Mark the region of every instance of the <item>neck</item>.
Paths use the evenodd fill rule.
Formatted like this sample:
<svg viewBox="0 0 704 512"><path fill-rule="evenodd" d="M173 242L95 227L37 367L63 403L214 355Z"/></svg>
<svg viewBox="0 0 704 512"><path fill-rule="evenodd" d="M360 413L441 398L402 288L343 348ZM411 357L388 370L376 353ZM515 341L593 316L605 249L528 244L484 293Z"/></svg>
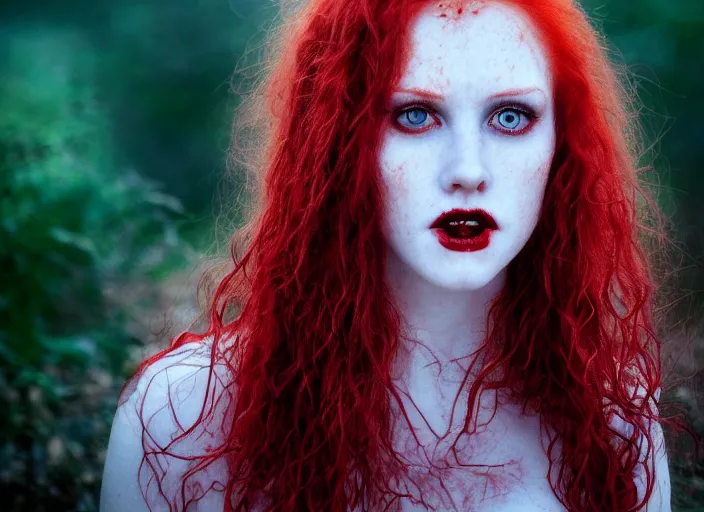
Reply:
<svg viewBox="0 0 704 512"><path fill-rule="evenodd" d="M466 370L474 354L484 341L488 311L492 301L502 289L506 274L502 272L480 289L472 290L453 290L439 287L422 278L391 254L386 268L387 280L393 300L401 316L404 328L403 332L402 349L411 359L412 366L427 365L439 364L441 370L458 365Z"/></svg>

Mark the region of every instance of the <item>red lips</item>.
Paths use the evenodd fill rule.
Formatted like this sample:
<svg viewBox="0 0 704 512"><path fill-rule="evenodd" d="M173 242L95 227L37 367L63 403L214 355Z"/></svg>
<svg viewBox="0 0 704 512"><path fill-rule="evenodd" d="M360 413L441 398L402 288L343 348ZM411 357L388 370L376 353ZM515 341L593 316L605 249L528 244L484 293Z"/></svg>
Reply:
<svg viewBox="0 0 704 512"><path fill-rule="evenodd" d="M483 210L477 209L466 210L462 209L454 209L439 216L430 227L435 233L441 245L449 250L464 252L471 252L481 250L487 247L490 242L491 233L499 228L492 216Z"/></svg>

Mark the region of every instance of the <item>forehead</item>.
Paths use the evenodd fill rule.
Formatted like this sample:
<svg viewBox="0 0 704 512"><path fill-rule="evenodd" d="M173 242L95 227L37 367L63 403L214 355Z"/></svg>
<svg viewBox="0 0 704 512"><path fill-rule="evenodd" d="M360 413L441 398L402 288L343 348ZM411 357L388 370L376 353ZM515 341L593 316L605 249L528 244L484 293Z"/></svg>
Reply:
<svg viewBox="0 0 704 512"><path fill-rule="evenodd" d="M535 29L527 16L516 8L496 2L446 1L438 0L422 11L411 26L411 54L408 66L399 86L411 88L426 88L448 94L459 88L481 93L522 86L539 86L549 93L551 80L547 59Z"/></svg>

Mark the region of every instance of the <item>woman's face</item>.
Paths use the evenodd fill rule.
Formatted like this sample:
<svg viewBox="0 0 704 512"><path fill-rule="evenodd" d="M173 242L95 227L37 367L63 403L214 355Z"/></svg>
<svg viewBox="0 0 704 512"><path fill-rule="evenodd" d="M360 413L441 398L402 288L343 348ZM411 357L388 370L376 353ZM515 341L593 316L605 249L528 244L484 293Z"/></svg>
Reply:
<svg viewBox="0 0 704 512"><path fill-rule="evenodd" d="M380 165L386 192L385 231L390 250L388 265L396 265L440 287L456 290L477 290L492 281L523 248L537 223L555 144L552 86L546 55L527 16L517 9L498 3L445 2L442 7L435 3L421 13L411 28L411 58L402 78L392 92L388 118L383 132Z"/></svg>

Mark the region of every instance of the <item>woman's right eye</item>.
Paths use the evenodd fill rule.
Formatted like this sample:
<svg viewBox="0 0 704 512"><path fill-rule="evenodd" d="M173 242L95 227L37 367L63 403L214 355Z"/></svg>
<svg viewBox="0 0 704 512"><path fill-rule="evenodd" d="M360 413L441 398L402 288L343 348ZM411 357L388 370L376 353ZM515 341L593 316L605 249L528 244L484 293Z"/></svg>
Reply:
<svg viewBox="0 0 704 512"><path fill-rule="evenodd" d="M401 130L410 133L416 133L423 132L433 127L436 123L433 114L423 107L418 106L414 106L401 110L396 119L396 123Z"/></svg>

